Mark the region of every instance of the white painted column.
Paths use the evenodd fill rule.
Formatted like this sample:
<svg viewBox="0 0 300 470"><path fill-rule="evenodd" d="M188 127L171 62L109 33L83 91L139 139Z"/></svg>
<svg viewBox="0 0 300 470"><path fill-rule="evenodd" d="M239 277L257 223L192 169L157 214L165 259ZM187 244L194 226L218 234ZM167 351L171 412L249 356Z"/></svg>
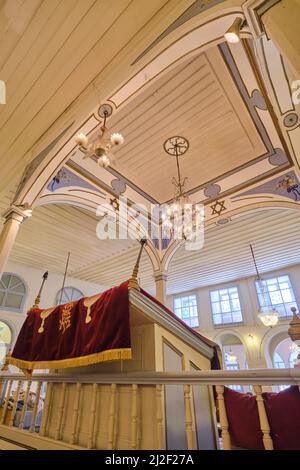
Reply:
<svg viewBox="0 0 300 470"><path fill-rule="evenodd" d="M156 288L156 297L162 304L166 305L166 292L167 272L155 271L154 273L154 277Z"/></svg>
<svg viewBox="0 0 300 470"><path fill-rule="evenodd" d="M13 246L18 232L21 224L25 217L13 210L7 214L6 218L0 237L0 279L4 271L6 264Z"/></svg>

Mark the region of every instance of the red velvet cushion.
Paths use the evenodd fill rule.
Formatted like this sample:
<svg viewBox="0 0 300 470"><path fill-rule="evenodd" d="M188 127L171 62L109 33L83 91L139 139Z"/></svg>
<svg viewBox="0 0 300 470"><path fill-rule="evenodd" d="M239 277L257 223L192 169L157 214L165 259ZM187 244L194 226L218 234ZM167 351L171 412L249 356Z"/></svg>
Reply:
<svg viewBox="0 0 300 470"><path fill-rule="evenodd" d="M273 440L274 448L277 450L300 450L300 393L297 385L277 393L271 393L267 392L263 394L267 414L271 430L271 435Z"/></svg>
<svg viewBox="0 0 300 470"><path fill-rule="evenodd" d="M224 397L228 421L229 423L229 431L232 445L235 446L251 450L264 450L257 406L256 400L255 396L251 396L246 394L237 392L226 387L224 387Z"/></svg>

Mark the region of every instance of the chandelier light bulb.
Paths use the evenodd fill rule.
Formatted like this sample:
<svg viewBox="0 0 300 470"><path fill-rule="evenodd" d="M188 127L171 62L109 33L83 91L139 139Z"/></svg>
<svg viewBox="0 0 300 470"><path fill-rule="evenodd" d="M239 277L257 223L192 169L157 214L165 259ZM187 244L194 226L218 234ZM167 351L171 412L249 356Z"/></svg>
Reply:
<svg viewBox="0 0 300 470"><path fill-rule="evenodd" d="M228 354L228 362L231 363L237 363L237 357L233 352L231 348Z"/></svg>
<svg viewBox="0 0 300 470"><path fill-rule="evenodd" d="M105 154L98 159L98 164L100 167L105 168L109 166L110 165L110 161L108 157Z"/></svg>
<svg viewBox="0 0 300 470"><path fill-rule="evenodd" d="M82 133L80 133L75 137L75 141L77 145L81 146L86 147L88 143L88 139L86 135Z"/></svg>
<svg viewBox="0 0 300 470"><path fill-rule="evenodd" d="M242 23L243 22L241 18L236 18L234 22L230 28L225 32L224 36L227 42L233 44L237 44L240 40L240 30Z"/></svg>
<svg viewBox="0 0 300 470"><path fill-rule="evenodd" d="M118 146L118 145L122 145L124 142L124 137L119 133L113 133L110 138L112 144Z"/></svg>
<svg viewBox="0 0 300 470"><path fill-rule="evenodd" d="M259 312L258 317L263 324L264 326L271 327L276 326L278 322L279 318L279 314L277 310L276 309L264 307L265 308L261 308Z"/></svg>

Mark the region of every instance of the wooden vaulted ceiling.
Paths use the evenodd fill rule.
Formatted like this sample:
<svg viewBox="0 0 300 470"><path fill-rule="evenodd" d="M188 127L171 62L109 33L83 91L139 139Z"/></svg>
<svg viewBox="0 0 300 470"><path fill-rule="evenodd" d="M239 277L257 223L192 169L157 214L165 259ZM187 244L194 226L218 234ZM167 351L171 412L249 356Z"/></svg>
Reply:
<svg viewBox="0 0 300 470"><path fill-rule="evenodd" d="M1 213L8 208L25 167L43 146L43 135L54 138L71 123L89 115L92 109L133 73L132 62L186 7L187 2L162 0L143 1L139 0L0 0L0 79L7 83L7 104L0 109L0 153L1 157L0 202ZM264 152L264 147L215 47L204 53L189 59L158 80L121 111L112 116L108 126L125 134L126 143L117 153L117 170L161 202L173 196L171 181L176 169L174 161L163 153L162 146L165 139L174 134L181 134L189 139L191 147L181 164L182 174L188 177L188 190L247 162ZM249 242L255 246L262 272L300 262L297 238L291 236L288 227L293 226L293 233L299 233L300 222L295 220L294 213L286 210L269 210L234 218L228 225L217 226L207 231L205 246L200 252L179 251L171 262L168 294L201 286L224 282L240 277L255 274L249 251ZM44 270L63 273L67 252L71 250L70 276L111 287L129 277L137 255L138 247L136 241L99 241L96 236L96 217L77 208L53 205L35 209L33 218L26 221L21 227L10 260ZM147 256L143 255L140 276L142 285L153 292L152 268ZM278 255L274 260L273 252L276 248ZM155 19L160 11L160 21Z"/></svg>
<svg viewBox="0 0 300 470"><path fill-rule="evenodd" d="M251 255L249 244L253 245L260 272L262 273L300 263L299 237L295 234L300 232L300 218L295 216L295 211L286 209L270 209L261 211L250 212L232 218L228 224L212 227L206 230L204 247L198 251L188 251L181 249L175 254L170 266L167 288L168 295L205 286L219 284L256 274ZM69 275L83 280L111 287L129 278L138 253L138 244L132 240L99 240L96 236L96 227L98 219L90 213L67 206L48 205L36 209L35 217L29 219L22 225L10 258L14 262L53 272L64 273L67 251L71 251ZM152 269L148 256L143 254L139 276L142 286L151 292L155 292Z"/></svg>
<svg viewBox="0 0 300 470"><path fill-rule="evenodd" d="M204 184L252 160L266 151L253 122L236 87L233 82L217 47L213 47L205 52L185 61L158 80L150 87L109 120L109 128L120 131L125 137L125 143L115 152L116 158L115 169L160 203L166 202L173 197L174 189L171 183L171 175L176 175L176 160L164 153L163 144L168 138L178 134L188 139L190 146L188 152L180 160L181 173L188 178L186 187L187 191Z"/></svg>
<svg viewBox="0 0 300 470"><path fill-rule="evenodd" d="M53 139L61 132L61 128L84 116L130 73L130 64L137 54L144 40L147 46L161 28L157 25L151 28L148 24L162 8L166 7L165 16L170 15L172 9L167 0L152 0L148 3L137 0L2 0L0 4L0 79L6 82L7 95L6 104L1 106L0 115L0 144L1 166L0 195L14 180L19 181L26 165L36 156L35 146L43 139L44 134L52 131ZM174 12L179 14L185 6L176 2L173 6Z"/></svg>

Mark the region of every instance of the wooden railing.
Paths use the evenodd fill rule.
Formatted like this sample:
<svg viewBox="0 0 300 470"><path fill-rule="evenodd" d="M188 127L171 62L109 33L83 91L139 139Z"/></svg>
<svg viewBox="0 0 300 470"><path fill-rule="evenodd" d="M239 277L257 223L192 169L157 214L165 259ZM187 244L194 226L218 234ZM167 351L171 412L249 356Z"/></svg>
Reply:
<svg viewBox="0 0 300 470"><path fill-rule="evenodd" d="M225 450L231 448L226 409L224 399L224 386L234 385L251 386L256 397L265 450L273 449L269 425L262 395L262 388L281 385L300 385L300 366L293 369L271 369L216 371L196 371L175 373L165 372L155 372L66 376L57 374L33 375L29 381L21 374L0 373L0 437L8 438L17 442L22 442L33 448L93 448L116 449L116 435L121 435L125 420L128 435L124 434L121 448L139 449L146 445L142 441L148 431L141 429L142 414L149 412L147 419L152 441L151 448L166 449L166 427L164 386L169 385L182 385L185 416L185 427L187 449L195 449L195 422L193 396L193 387L198 385L207 386L216 386L220 426L222 433L222 442ZM30 410L28 406L28 398L34 389L35 397ZM22 392L24 405L20 407L19 397ZM140 407L141 396L148 407ZM121 417L121 408L127 412L125 417ZM45 396L43 394L43 384L47 384ZM9 405L9 398L14 395L14 401Z"/></svg>

